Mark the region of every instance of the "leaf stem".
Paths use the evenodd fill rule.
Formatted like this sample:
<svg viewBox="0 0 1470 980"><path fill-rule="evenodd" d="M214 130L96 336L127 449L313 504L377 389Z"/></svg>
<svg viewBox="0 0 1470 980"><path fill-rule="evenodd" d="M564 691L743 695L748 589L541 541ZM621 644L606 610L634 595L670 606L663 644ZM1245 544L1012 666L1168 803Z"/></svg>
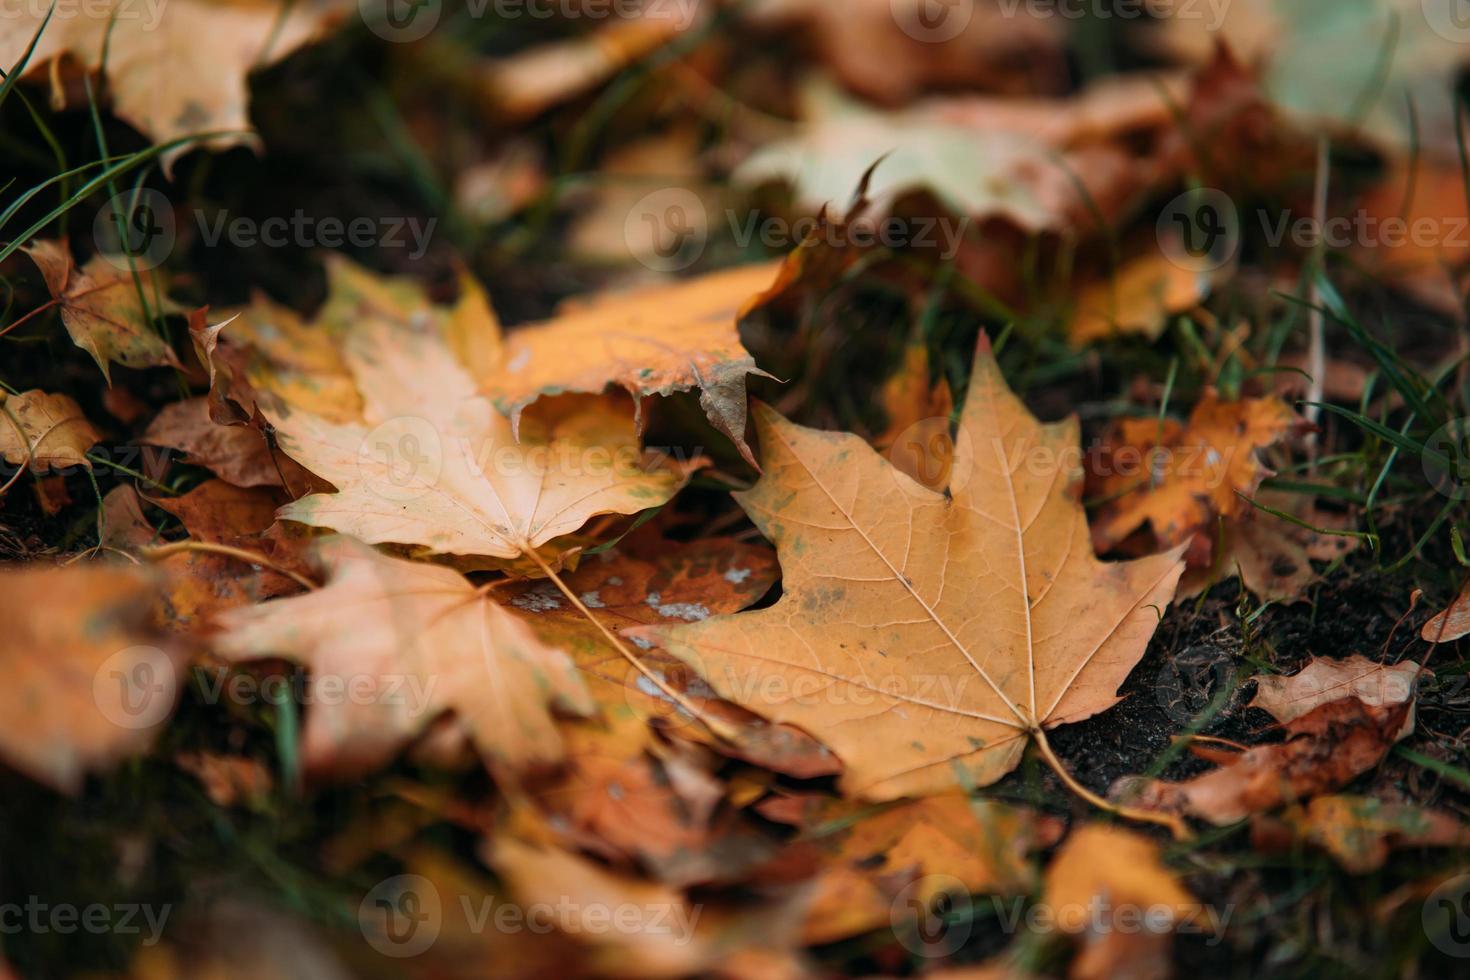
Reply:
<svg viewBox="0 0 1470 980"><path fill-rule="evenodd" d="M731 743L737 741L737 734L731 727L709 716L694 705L682 694L668 685L666 681L651 670L626 646L622 640L594 615L536 550L528 545L522 550L559 589L562 593L587 620L592 623L625 659L664 694L683 710L701 722L710 732L723 741Z"/></svg>
<svg viewBox="0 0 1470 980"><path fill-rule="evenodd" d="M1072 792L1095 807L1125 819L1156 824L1169 828L1176 840L1183 841L1188 840L1193 836L1178 815L1116 804L1094 793L1075 779L1054 752L1042 728L1038 725L1031 733L1039 750L1046 761Z"/></svg>
<svg viewBox="0 0 1470 980"><path fill-rule="evenodd" d="M320 588L318 584L303 576L280 565L257 553L221 544L188 540L160 546L140 549L140 555L150 561L160 561L181 553L191 552L221 555L266 568L290 579L309 591L314 591Z"/></svg>

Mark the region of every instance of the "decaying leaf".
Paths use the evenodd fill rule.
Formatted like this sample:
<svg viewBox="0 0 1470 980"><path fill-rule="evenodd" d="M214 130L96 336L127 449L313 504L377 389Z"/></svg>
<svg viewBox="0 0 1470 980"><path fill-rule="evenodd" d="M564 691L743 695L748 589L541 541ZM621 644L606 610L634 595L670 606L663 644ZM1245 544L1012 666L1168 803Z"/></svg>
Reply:
<svg viewBox="0 0 1470 980"><path fill-rule="evenodd" d="M1302 523L1294 523L1255 507L1235 521L1227 522L1219 531L1220 543L1210 567L1189 569L1181 580L1179 597L1195 596L1218 583L1239 576L1245 587L1262 600L1290 603L1305 600L1308 588L1321 579L1312 562L1333 562L1354 551L1362 539L1353 535L1328 533L1350 527L1348 516L1325 511L1308 495L1260 490L1253 499L1264 508L1290 515Z"/></svg>
<svg viewBox="0 0 1470 980"><path fill-rule="evenodd" d="M247 77L252 70L277 60L323 34L327 26L345 15L347 7L336 0L310 0L284 9L269 0L179 0L137 9L118 0L81 6L50 19L26 68L27 77L46 78L63 56L77 59L91 72L104 67L116 113L159 144L194 135L210 136L200 144L221 148L251 140ZM46 19L47 5L26 5L10 17L0 44L0 65L15 66ZM167 150L163 157L166 165L190 147Z"/></svg>
<svg viewBox="0 0 1470 980"><path fill-rule="evenodd" d="M948 497L921 486L895 469L856 436L800 428L764 407L757 413L765 472L757 486L736 499L778 549L783 571L783 598L769 609L652 631L671 652L696 664L718 693L772 719L801 726L834 748L846 767L842 783L847 792L878 800L935 792L963 782L988 785L1014 768L1032 737L1045 744L1044 729L1086 718L1118 702L1116 692L1140 656L1184 568L1176 552L1127 563L1103 564L1093 555L1085 517L1076 496L1076 421L1042 426L1008 389L986 341L981 344L961 422Z"/></svg>
<svg viewBox="0 0 1470 980"><path fill-rule="evenodd" d="M83 268L77 268L66 242L38 241L24 249L38 267L60 311L60 317L73 342L92 356L110 385L110 363L132 368L180 366L175 354L154 329L140 302L138 285L129 269L116 267L100 256L93 257ZM144 293L149 299L162 294L155 272L138 272ZM166 299L160 312L177 312L177 308Z"/></svg>
<svg viewBox="0 0 1470 980"><path fill-rule="evenodd" d="M1382 867L1394 847L1470 847L1470 827L1449 812L1368 797L1336 795L1319 797L1302 806L1291 806L1277 818L1257 817L1252 824L1252 845L1260 850L1288 850L1302 841L1325 850L1344 868L1354 874L1367 874Z"/></svg>
<svg viewBox="0 0 1470 980"><path fill-rule="evenodd" d="M387 558L359 542L339 537L321 542L317 554L329 580L318 592L221 614L214 648L221 656L237 661L284 655L309 665L318 698L306 720L301 753L308 775L324 780L348 781L381 766L446 710L456 712L460 728L496 772L551 766L562 759L562 744L549 710L586 714L594 708L567 655L540 642L522 620L485 596L457 572L429 564Z"/></svg>
<svg viewBox="0 0 1470 980"><path fill-rule="evenodd" d="M1088 823L1072 832L1045 871L1042 903L1058 930L1075 938L1083 945L1067 975L1075 980L1162 976L1169 973L1170 933L1185 924L1199 931L1213 931L1217 923L1199 920L1208 910L1195 900L1163 864L1156 844L1147 838L1113 827Z"/></svg>
<svg viewBox="0 0 1470 980"><path fill-rule="evenodd" d="M1251 507L1240 495L1251 496L1271 472L1257 457L1257 452L1276 444L1301 422L1288 405L1273 397L1222 403L1214 392L1207 392L1195 407L1186 426L1169 419L1122 419L1101 447L1088 455L1088 497L1102 500L1094 520L1093 541L1100 552L1109 551L1146 524L1162 548L1186 544L1191 566L1209 565L1212 555L1215 518L1237 519Z"/></svg>
<svg viewBox="0 0 1470 980"><path fill-rule="evenodd" d="M148 624L155 589L149 577L132 568L86 567L62 568L29 566L0 570L0 616L6 625L0 632L0 672L7 678L0 690L0 759L32 778L69 794L79 792L85 775L147 750L173 707L183 665L180 652Z"/></svg>
<svg viewBox="0 0 1470 980"><path fill-rule="evenodd" d="M227 755L200 751L179 753L174 760L179 767L197 778L209 799L217 806L226 807L240 805L255 808L268 799L273 790L274 782L269 770L261 761L245 756Z"/></svg>
<svg viewBox="0 0 1470 980"><path fill-rule="evenodd" d="M1283 805L1333 791L1379 764L1392 746L1408 712L1408 705L1372 706L1351 697L1330 701L1283 726L1284 742L1254 747L1241 754L1195 749L1196 753L1220 764L1220 768L1185 782L1125 779L1116 784L1111 795L1150 808L1192 816L1222 826Z"/></svg>
<svg viewBox="0 0 1470 980"><path fill-rule="evenodd" d="M1396 737L1402 739L1412 733L1414 726L1414 701L1420 676L1431 674L1415 662L1407 661L1396 664L1381 664L1359 654L1340 660L1315 656L1299 673L1288 676L1260 675L1253 678L1257 685L1257 694L1249 706L1268 711L1279 723L1289 723L1332 701L1350 697L1372 707L1409 705L1403 728Z"/></svg>
<svg viewBox="0 0 1470 980"><path fill-rule="evenodd" d="M160 411L140 440L146 444L178 449L186 453L185 462L209 468L226 481L239 487L282 486L281 473L262 432L252 427L239 425L222 425L212 420L208 398L198 397L169 404Z"/></svg>
<svg viewBox="0 0 1470 980"><path fill-rule="evenodd" d="M63 394L49 394L39 390L29 390L13 396L0 391L0 454L5 462L17 466L28 466L32 472L41 473L53 468L79 466L90 469L92 465L85 453L103 438L72 398Z"/></svg>

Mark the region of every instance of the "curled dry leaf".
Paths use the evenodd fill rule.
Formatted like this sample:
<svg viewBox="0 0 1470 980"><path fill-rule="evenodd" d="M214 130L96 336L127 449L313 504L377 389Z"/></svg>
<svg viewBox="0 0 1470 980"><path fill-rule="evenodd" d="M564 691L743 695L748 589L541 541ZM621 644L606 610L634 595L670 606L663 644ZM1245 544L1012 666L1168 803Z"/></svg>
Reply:
<svg viewBox="0 0 1470 980"><path fill-rule="evenodd" d="M175 0L144 10L130 9L120 2L91 4L50 19L25 70L28 78L56 77L56 61L68 56L81 62L89 72L101 69L105 52L108 88L116 114L160 144L189 136L211 134L202 145L225 147L253 140L248 109L248 74L322 35L330 24L342 18L348 8L338 0L307 0L283 10L270 0ZM46 19L47 4L19 7L0 39L0 65L15 66ZM167 150L163 157L166 167L189 146Z"/></svg>
<svg viewBox="0 0 1470 980"><path fill-rule="evenodd" d="M85 453L101 440L101 435L85 416L73 398L63 394L49 394L39 390L30 390L11 396L0 390L0 454L6 463L16 466L27 466L37 474L53 468L80 466L90 469L92 465Z"/></svg>
<svg viewBox="0 0 1470 980"><path fill-rule="evenodd" d="M183 664L182 654L148 623L155 594L153 580L136 568L85 567L55 568L30 565L0 570L0 617L7 625L0 632L0 671L7 680L0 688L0 759L34 779L67 793L79 792L85 774L146 751L173 708Z"/></svg>
<svg viewBox="0 0 1470 980"><path fill-rule="evenodd" d="M1403 728L1396 737L1400 740L1412 733L1414 726L1413 704L1420 675L1427 672L1418 663L1407 661L1391 665L1374 662L1360 654L1341 660L1315 657L1299 672L1290 676L1260 675L1253 678L1257 685L1257 694L1249 706L1265 710L1282 723L1292 722L1328 702L1351 697L1373 707L1409 705Z"/></svg>
<svg viewBox="0 0 1470 980"><path fill-rule="evenodd" d="M1196 405L1186 426L1172 420L1126 419L1119 422L1100 449L1088 454L1088 498L1102 500L1094 520L1093 541L1101 553L1112 549L1147 524L1161 547L1187 546L1190 566L1208 566L1211 561L1216 518L1239 519L1252 508L1246 500L1272 472L1256 458L1259 450L1275 445L1302 422L1288 405L1273 397L1223 403L1212 390Z"/></svg>
<svg viewBox="0 0 1470 980"><path fill-rule="evenodd" d="M616 384L636 398L699 389L701 404L713 424L750 458L746 443L746 376L760 372L740 341L737 324L748 304L774 286L780 263L763 263L706 275L686 282L579 299L555 319L519 328L506 338L503 359L495 372L479 377L483 390L514 419L536 398L562 392L598 393Z"/></svg>
<svg viewBox="0 0 1470 980"><path fill-rule="evenodd" d="M1196 901L1161 860L1157 844L1147 838L1115 827L1091 824L1073 830L1045 872L1041 903L1057 929L1083 944L1067 975L1075 980L1163 976L1169 972L1170 933L1184 925L1196 931L1217 929L1210 910Z"/></svg>
<svg viewBox="0 0 1470 980"><path fill-rule="evenodd" d="M110 385L110 364L117 363L130 368L166 366L180 367L177 357L154 328L140 302L138 286L130 269L117 267L101 256L95 256L83 268L77 268L66 242L36 242L24 249L40 270L51 294L59 307L61 319L73 342L92 356ZM151 298L162 293L158 275L150 271L138 272L144 294ZM177 312L177 307L165 299L160 313Z"/></svg>
<svg viewBox="0 0 1470 980"><path fill-rule="evenodd" d="M1449 643L1470 634L1470 584L1467 584L1446 609L1436 614L1425 623L1421 630L1421 638L1430 643Z"/></svg>
<svg viewBox="0 0 1470 980"><path fill-rule="evenodd" d="M1220 764L1220 768L1185 782L1126 778L1115 785L1111 795L1148 808L1191 816L1223 826L1282 805L1336 790L1380 764L1403 728L1409 705L1371 706L1351 697L1325 703L1283 726L1284 742L1258 746L1240 754L1196 749L1196 753Z"/></svg>
<svg viewBox="0 0 1470 980"><path fill-rule="evenodd" d="M929 490L898 471L857 437L796 427L766 407L757 412L765 472L759 484L736 498L778 550L783 572L783 598L769 609L651 631L672 653L697 665L716 692L774 720L798 725L834 748L846 767L841 785L847 792L877 800L939 791L963 782L986 786L1012 770L1033 737L1048 751L1043 730L1092 716L1118 702L1117 691L1143 652L1183 568L1177 553L1107 565L1095 558L1077 491L1076 420L1042 426L1008 389L986 341L978 351L959 431L948 495Z"/></svg>
<svg viewBox="0 0 1470 980"><path fill-rule="evenodd" d="M1252 822L1252 845L1259 850L1285 851L1304 841L1329 853L1346 871L1362 875L1382 868L1393 848L1436 847L1470 847L1470 828L1450 812L1365 797L1336 795L1315 798L1306 805L1289 807L1278 819L1259 817Z"/></svg>
<svg viewBox="0 0 1470 980"><path fill-rule="evenodd" d="M382 766L445 711L455 711L461 731L471 740L494 772L515 772L560 763L564 750L549 710L586 714L594 707L566 654L542 643L522 620L486 597L456 571L432 565L391 559L347 537L321 541L317 551L328 585L314 593L221 614L214 649L227 660L240 661L280 655L306 663L319 696L306 720L301 756L309 777L347 782Z"/></svg>
<svg viewBox="0 0 1470 980"><path fill-rule="evenodd" d="M282 485L281 475L264 434L256 428L242 425L222 425L212 419L208 398L200 397L169 404L158 413L140 440L145 444L181 450L186 453L184 462L208 468L227 482L242 487L277 487Z"/></svg>

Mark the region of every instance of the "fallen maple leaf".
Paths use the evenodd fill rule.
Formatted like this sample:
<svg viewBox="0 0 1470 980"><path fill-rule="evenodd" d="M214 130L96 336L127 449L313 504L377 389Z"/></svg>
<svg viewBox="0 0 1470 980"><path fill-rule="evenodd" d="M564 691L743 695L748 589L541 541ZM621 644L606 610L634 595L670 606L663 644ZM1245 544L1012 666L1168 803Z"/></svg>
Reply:
<svg viewBox="0 0 1470 980"><path fill-rule="evenodd" d="M1089 824L1072 831L1045 872L1041 905L1053 927L1084 944L1067 973L1072 979L1161 976L1168 972L1170 933L1183 924L1216 926L1216 922L1197 923L1204 909L1164 865L1154 841L1118 828Z"/></svg>
<svg viewBox="0 0 1470 980"><path fill-rule="evenodd" d="M149 297L161 294L156 272L138 271L139 282L128 269L116 267L101 256L95 256L79 270L65 241L53 242L38 241L23 249L39 268L73 342L92 356L110 385L110 363L117 363L132 368L163 366L180 367L176 355L155 330L139 299L139 288ZM178 308L165 298L159 313L178 312Z"/></svg>
<svg viewBox="0 0 1470 980"><path fill-rule="evenodd" d="M856 436L799 428L765 407L758 411L765 475L737 500L778 549L784 575L782 599L769 609L649 632L674 654L698 664L718 693L771 718L801 726L832 746L847 767L841 784L848 792L879 800L939 791L957 784L989 785L1014 768L1031 739L1064 775L1047 742L1044 730L1092 716L1119 701L1116 692L1142 653L1183 569L1178 551L1132 562L1103 564L1092 554L1085 516L1076 496L1076 420L1042 426L1007 388L987 342L981 342L960 427L948 496L926 489L900 473Z"/></svg>
<svg viewBox="0 0 1470 980"><path fill-rule="evenodd" d="M154 593L153 581L137 570L105 567L49 568L32 565L0 570L0 616L7 626L0 633L0 671L7 679L0 687L0 713L7 721L0 729L0 758L32 778L67 793L77 793L87 771L102 769L146 750L174 706L182 663L180 652L148 624Z"/></svg>
<svg viewBox="0 0 1470 980"><path fill-rule="evenodd" d="M86 454L102 437L72 398L63 394L49 394L39 390L30 390L11 396L0 390L0 454L7 463L39 473L54 468L80 466L90 469L92 465Z"/></svg>
<svg viewBox="0 0 1470 980"><path fill-rule="evenodd" d="M198 144L221 148L254 140L249 124L247 75L322 35L329 24L344 17L348 7L337 0L309 0L284 8L270 0L177 0L144 10L130 9L120 0L67 10L49 19L47 5L28 5L12 13L0 42L0 62L7 70L18 63L42 25L49 20L26 67L26 77L60 77L57 62L68 57L77 59L89 72L105 68L115 113L160 144L208 133ZM163 153L164 167L192 147L178 146Z"/></svg>
<svg viewBox="0 0 1470 980"><path fill-rule="evenodd" d="M239 661L279 655L300 660L310 668L315 690L323 693L307 716L301 753L308 776L347 782L383 765L441 713L450 710L494 772L515 772L556 764L564 755L549 709L585 715L594 708L567 655L540 642L528 626L451 569L388 558L349 538L337 537L319 543L317 554L329 580L318 592L220 614L214 648L223 658ZM353 696L328 697L334 687Z"/></svg>
<svg viewBox="0 0 1470 980"><path fill-rule="evenodd" d="M1209 565L1213 551L1214 524L1217 517L1237 518L1252 506L1241 496L1250 497L1272 472L1257 459L1257 451L1274 445L1302 422L1288 405L1273 397L1224 403L1209 390L1195 407L1186 426L1170 419L1122 419L1101 447L1088 455L1088 497L1103 500L1094 518L1093 541L1099 552L1109 551L1147 523L1161 547L1187 546L1191 566Z"/></svg>

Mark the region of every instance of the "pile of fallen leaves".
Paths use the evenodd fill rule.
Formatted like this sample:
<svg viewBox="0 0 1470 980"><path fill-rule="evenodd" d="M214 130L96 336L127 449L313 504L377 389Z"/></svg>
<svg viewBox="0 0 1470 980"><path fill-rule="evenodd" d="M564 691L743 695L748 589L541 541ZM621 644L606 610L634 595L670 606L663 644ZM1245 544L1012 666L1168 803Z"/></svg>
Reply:
<svg viewBox="0 0 1470 980"><path fill-rule="evenodd" d="M181 0L146 15L124 2L23 11L5 21L1 101L29 154L6 186L0 468L0 976L149 978L865 975L1163 977L1200 962L1215 974L1405 975L1470 953L1465 672L1464 447L1431 451L1413 435L1465 392L1464 278L1466 205L1452 85L1470 58L1447 3L1296 4L1236 0L1210 25L1167 3L1088 49L1054 5L965 3L962 24L917 2L644 2L611 17L570 2L535 35L510 11L492 42L459 28L487 14L423 4ZM362 107L436 204L420 266L378 244L349 255L297 241L288 279L318 283L306 301L243 257L222 271L200 211L230 175L290 172L266 92L325 91L365 48L399 81ZM1271 230L1345 214L1437 223L1440 235L1306 243ZM1108 48L1138 70L1080 75L1078 51ZM171 251L131 247L172 200ZM1395 331L1384 297L1430 326Z"/></svg>

